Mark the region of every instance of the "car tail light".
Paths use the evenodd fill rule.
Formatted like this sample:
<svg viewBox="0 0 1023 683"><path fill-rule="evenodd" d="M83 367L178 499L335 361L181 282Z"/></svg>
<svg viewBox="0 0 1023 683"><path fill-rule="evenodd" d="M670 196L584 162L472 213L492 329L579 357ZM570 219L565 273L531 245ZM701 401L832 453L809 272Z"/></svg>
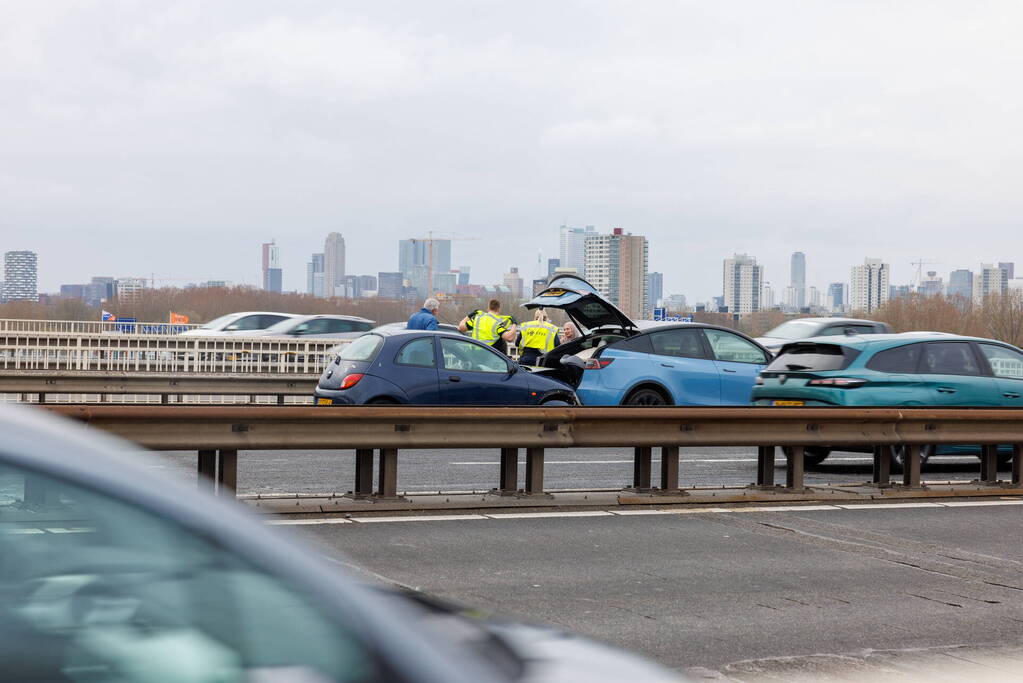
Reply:
<svg viewBox="0 0 1023 683"><path fill-rule="evenodd" d="M605 368L613 362L614 358L591 358L586 360L585 369L590 370L597 370Z"/></svg>
<svg viewBox="0 0 1023 683"><path fill-rule="evenodd" d="M807 384L809 386L829 386L839 388L854 388L862 386L866 384L868 380L857 378L822 378L810 380Z"/></svg>
<svg viewBox="0 0 1023 683"><path fill-rule="evenodd" d="M342 390L350 388L356 385L365 375L361 373L353 373L345 376L341 383L340 388Z"/></svg>

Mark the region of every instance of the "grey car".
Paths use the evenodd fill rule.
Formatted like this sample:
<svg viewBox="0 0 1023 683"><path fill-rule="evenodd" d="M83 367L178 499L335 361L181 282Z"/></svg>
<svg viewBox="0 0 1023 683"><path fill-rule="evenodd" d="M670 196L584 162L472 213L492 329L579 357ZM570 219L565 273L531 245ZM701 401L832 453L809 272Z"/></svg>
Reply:
<svg viewBox="0 0 1023 683"><path fill-rule="evenodd" d="M280 322L257 333L256 336L300 338L347 339L353 339L372 329L376 321L355 316L323 314L325 315L306 315L296 316Z"/></svg>
<svg viewBox="0 0 1023 683"><path fill-rule="evenodd" d="M786 343L821 336L861 335L866 334L888 334L893 331L888 324L883 322L860 319L829 317L792 318L755 339L775 355Z"/></svg>
<svg viewBox="0 0 1023 683"><path fill-rule="evenodd" d="M561 631L470 617L428 597L362 586L319 559L318 551L290 541L255 520L240 507L155 475L149 457L125 444L28 407L0 406L0 618L0 679L16 681L283 681L304 683L394 681L517 681L677 680L671 672L638 657Z"/></svg>

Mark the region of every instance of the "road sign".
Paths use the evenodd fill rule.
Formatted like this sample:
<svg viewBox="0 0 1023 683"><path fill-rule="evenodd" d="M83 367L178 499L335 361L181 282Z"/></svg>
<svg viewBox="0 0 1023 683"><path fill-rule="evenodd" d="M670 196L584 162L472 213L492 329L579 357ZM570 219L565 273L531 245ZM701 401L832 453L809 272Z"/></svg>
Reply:
<svg viewBox="0 0 1023 683"><path fill-rule="evenodd" d="M668 315L665 308L661 307L653 308L653 320L657 322L693 322L692 316Z"/></svg>

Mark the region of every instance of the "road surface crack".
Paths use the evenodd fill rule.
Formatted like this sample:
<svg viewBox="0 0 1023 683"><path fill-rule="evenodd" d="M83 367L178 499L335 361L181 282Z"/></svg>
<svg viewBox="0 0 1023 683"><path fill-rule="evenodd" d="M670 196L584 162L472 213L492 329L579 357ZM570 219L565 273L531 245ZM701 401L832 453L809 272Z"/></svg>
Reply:
<svg viewBox="0 0 1023 683"><path fill-rule="evenodd" d="M929 601L944 605L958 608L962 608L963 605L929 597L913 593L904 593L907 595Z"/></svg>

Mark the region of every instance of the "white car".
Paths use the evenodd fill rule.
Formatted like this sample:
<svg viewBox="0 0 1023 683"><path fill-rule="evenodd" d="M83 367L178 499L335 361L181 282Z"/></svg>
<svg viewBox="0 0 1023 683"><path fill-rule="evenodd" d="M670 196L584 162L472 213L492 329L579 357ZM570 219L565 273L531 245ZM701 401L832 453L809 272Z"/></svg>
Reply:
<svg viewBox="0 0 1023 683"><path fill-rule="evenodd" d="M294 314L275 312L254 312L250 311L228 314L217 318L205 324L201 327L184 331L180 336L254 336L272 326L283 321L296 317Z"/></svg>
<svg viewBox="0 0 1023 683"><path fill-rule="evenodd" d="M375 321L355 316L339 315L302 315L289 318L281 321L264 330L254 333L254 336L281 337L304 337L334 339L350 339L360 336L374 327Z"/></svg>

